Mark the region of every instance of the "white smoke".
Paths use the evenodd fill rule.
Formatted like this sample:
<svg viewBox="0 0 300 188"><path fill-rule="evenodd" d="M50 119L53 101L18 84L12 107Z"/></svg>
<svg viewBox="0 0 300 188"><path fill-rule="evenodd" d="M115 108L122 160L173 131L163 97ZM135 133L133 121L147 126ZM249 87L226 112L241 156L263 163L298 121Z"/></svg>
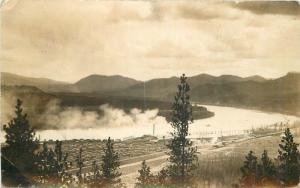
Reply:
<svg viewBox="0 0 300 188"><path fill-rule="evenodd" d="M99 106L99 111L85 111L78 107L70 107L64 108L60 107L59 103L55 102L48 104L47 110L42 116L41 121L45 123L46 127L54 127L60 129L69 129L80 128L84 129L87 128L114 127L143 126L147 126L155 124L165 124L167 123L164 117L158 116L158 109L148 110L143 112L139 109L135 108L131 109L128 113L121 109L115 108L107 104Z"/></svg>
<svg viewBox="0 0 300 188"><path fill-rule="evenodd" d="M158 109L147 110L143 111L133 107L128 113L121 109L113 107L109 104L105 104L98 107L98 110L94 111L86 111L79 107L61 107L59 100L52 100L47 103L45 107L47 110L40 114L31 113L36 110L34 109L26 109L30 110L29 116L35 115L36 121L42 124L37 131L37 136L39 136L41 140L47 140L51 139L55 140L74 139L103 139L108 137L117 138L136 137L144 135L151 135L153 132L153 127L155 126L157 131L156 131L155 135L165 134L170 131L170 126L164 117L158 115ZM13 111L13 100L11 100L11 104L5 106L12 106L9 111L6 109L5 114L9 117L14 116ZM4 133L0 137L0 142L4 142ZM36 106L32 105L33 108Z"/></svg>

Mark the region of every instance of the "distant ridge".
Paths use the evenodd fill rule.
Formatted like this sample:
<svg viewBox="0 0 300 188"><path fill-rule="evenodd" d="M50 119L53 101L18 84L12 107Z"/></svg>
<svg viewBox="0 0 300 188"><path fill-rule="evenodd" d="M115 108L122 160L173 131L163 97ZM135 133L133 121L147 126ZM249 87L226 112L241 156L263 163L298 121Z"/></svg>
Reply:
<svg viewBox="0 0 300 188"><path fill-rule="evenodd" d="M157 98L161 100L172 100L174 95L177 90L177 86L179 78L177 77L172 77L168 78L162 78L149 80L144 83L140 83L133 86L129 87L124 90L118 92L117 94L119 95L139 97L143 96L145 88L146 97L153 98ZM209 84L223 84L241 82L250 81L259 82L263 82L268 81L264 78L259 76L255 76L243 78L238 76L230 75L213 76L206 74L198 74L200 75L193 76L188 78L188 82L192 90L202 85Z"/></svg>
<svg viewBox="0 0 300 188"><path fill-rule="evenodd" d="M61 81L58 81L46 78L38 78L22 76L21 75L5 72L1 72L1 81L6 83L6 85L25 85L27 81L28 82L32 84L58 84L56 85L63 84L69 84L69 83Z"/></svg>
<svg viewBox="0 0 300 188"><path fill-rule="evenodd" d="M79 81L74 84L78 89L81 92L89 92L87 93L94 92L109 92L127 88L136 84L140 83L141 82L127 77L119 76L121 75L106 76L94 74L89 76L88 76L79 80Z"/></svg>
<svg viewBox="0 0 300 188"><path fill-rule="evenodd" d="M77 92L77 90L72 84L65 82L57 81L46 78L35 78L22 76L15 74L5 72L1 72L1 85L14 86L21 86L23 85L34 86L44 91L49 92L62 92L66 91L70 92Z"/></svg>
<svg viewBox="0 0 300 188"><path fill-rule="evenodd" d="M246 81L250 81L263 82L267 80L268 79L266 79L263 77L258 75L254 75L254 76L245 77L244 80Z"/></svg>

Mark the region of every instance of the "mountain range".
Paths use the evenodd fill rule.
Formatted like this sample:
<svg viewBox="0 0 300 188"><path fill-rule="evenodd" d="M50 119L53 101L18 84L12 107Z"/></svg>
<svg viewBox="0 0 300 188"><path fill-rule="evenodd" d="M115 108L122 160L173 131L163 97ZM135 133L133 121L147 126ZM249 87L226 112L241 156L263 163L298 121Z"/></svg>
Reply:
<svg viewBox="0 0 300 188"><path fill-rule="evenodd" d="M168 93L170 91L176 91L177 88L173 85L177 85L179 77L162 78L154 79L144 82L136 80L131 78L125 77L119 75L107 76L94 74L83 78L74 83L71 83L53 80L46 78L39 78L27 77L5 72L1 72L1 85L12 86L18 86L23 85L34 86L46 92L75 92L90 93L111 92L122 91L127 93L128 92L133 93L129 95L135 95L140 96L140 94L135 94L134 91L141 92L138 90L142 89L144 94L144 85L149 92L158 93L154 90L162 89ZM199 85L208 84L216 84L233 82L254 81L259 82L263 82L268 80L260 76L254 76L242 78L237 76L229 75L223 75L218 77L205 74L202 74L188 78L188 81L192 88L193 88Z"/></svg>
<svg viewBox="0 0 300 188"><path fill-rule="evenodd" d="M292 114L300 115L300 73L295 72L291 72L282 77L275 79L267 79L257 75L249 77L242 77L231 75L214 76L206 74L201 74L187 78L191 88L191 101L200 103L231 106L248 107L261 109L265 110L282 112ZM21 76L9 73L1 73L1 85L11 86L18 85L23 85L34 86L45 92L56 93L70 93L87 94L124 97L137 98L145 98L160 101L172 101L177 88L179 78L175 77L154 79L144 82L129 78L117 75L113 76L91 75L81 79L74 83L61 82L44 78L33 78Z"/></svg>

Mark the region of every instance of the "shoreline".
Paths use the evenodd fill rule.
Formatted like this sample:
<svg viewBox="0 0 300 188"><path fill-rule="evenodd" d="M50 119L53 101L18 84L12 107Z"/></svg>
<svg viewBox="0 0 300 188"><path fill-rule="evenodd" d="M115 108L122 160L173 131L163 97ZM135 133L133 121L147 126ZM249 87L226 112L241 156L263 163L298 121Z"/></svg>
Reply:
<svg viewBox="0 0 300 188"><path fill-rule="evenodd" d="M293 116L300 118L300 111L298 112L292 112L284 110L275 109L271 110L269 110L263 107L248 106L240 105L231 105L221 104L211 103L199 102L191 101L192 104L196 104L202 106L207 106L205 105L211 106L226 107L242 109L249 110L257 111L265 113L270 113L270 114L274 113Z"/></svg>

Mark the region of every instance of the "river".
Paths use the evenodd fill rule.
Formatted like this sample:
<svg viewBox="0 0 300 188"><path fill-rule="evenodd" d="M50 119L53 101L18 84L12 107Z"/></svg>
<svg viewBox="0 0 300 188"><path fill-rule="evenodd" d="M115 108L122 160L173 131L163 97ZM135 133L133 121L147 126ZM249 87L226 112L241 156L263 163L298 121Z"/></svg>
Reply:
<svg viewBox="0 0 300 188"><path fill-rule="evenodd" d="M220 134L224 135L229 134L241 134L245 130L249 130L249 129L267 126L277 123L292 123L300 120L298 117L276 113L265 112L254 110L229 107L207 105L203 105L210 111L214 112L215 116L208 118L194 121L190 126L190 137L198 137L211 134ZM103 139L109 137L109 136L116 139L123 139L145 135L153 135L160 137L166 136L167 138L172 128L167 122L153 125L143 125L111 127L102 128L74 129L48 130L38 131L37 134L41 140L56 139L60 140L69 139Z"/></svg>

